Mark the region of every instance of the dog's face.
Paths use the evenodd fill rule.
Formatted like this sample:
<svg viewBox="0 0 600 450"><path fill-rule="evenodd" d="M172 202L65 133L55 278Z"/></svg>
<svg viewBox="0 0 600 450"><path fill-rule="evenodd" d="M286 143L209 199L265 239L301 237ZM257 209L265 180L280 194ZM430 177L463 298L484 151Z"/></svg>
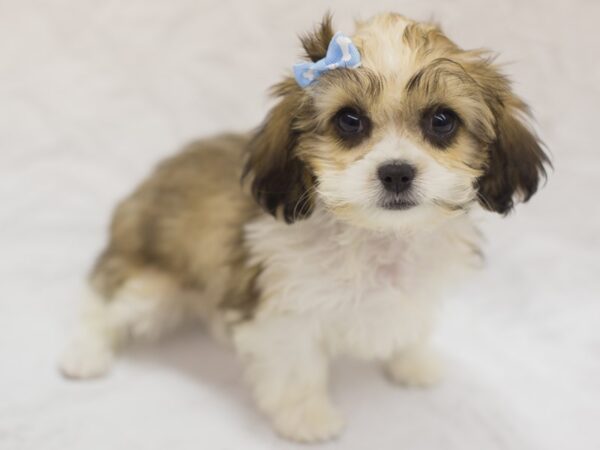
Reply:
<svg viewBox="0 0 600 450"><path fill-rule="evenodd" d="M525 201L535 193L547 159L537 138L522 121L528 107L511 92L507 80L480 51L462 51L436 27L410 21L399 15L387 14L359 24L353 39L361 54L361 68L330 70L306 88L300 88L291 77L276 86L275 93L281 98L249 145L247 169L255 197L267 211L290 222L309 215L317 201L342 219L354 224L371 228L393 228L416 222L421 223L460 214L477 201L488 209L504 214L512 209L515 196ZM318 30L301 39L308 56L313 62L322 58L333 35L330 18L326 17Z"/></svg>

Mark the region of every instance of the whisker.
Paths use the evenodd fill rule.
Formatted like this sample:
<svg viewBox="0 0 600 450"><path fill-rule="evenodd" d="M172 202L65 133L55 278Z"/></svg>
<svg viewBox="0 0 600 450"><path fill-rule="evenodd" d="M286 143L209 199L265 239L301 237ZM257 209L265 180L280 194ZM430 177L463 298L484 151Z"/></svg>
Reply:
<svg viewBox="0 0 600 450"><path fill-rule="evenodd" d="M310 200L310 196L315 192L316 192L316 188L315 186L311 186L307 189L306 189L297 201L294 206L294 208L292 212L292 218L295 220L297 217L297 213L303 209L304 205Z"/></svg>
<svg viewBox="0 0 600 450"><path fill-rule="evenodd" d="M481 192L477 192L477 198L479 198L485 205L488 209L493 210L493 208L491 204L490 203Z"/></svg>

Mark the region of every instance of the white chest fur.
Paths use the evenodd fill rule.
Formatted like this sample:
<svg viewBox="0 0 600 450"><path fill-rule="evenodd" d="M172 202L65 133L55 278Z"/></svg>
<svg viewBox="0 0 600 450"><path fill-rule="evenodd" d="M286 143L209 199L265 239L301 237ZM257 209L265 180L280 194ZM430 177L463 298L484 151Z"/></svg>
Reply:
<svg viewBox="0 0 600 450"><path fill-rule="evenodd" d="M474 237L473 229L467 218L455 219L435 229L406 235L369 231L344 224L323 211L318 211L308 219L290 226L266 216L248 225L246 237L253 261L261 264L263 269L258 281L263 298L258 314L258 320L267 320L276 316L285 316L292 322L300 322L305 333L314 333L331 354L346 354L368 358L383 358L428 332L434 315L439 290L444 288L457 277L456 269L468 265L470 256L463 239Z"/></svg>

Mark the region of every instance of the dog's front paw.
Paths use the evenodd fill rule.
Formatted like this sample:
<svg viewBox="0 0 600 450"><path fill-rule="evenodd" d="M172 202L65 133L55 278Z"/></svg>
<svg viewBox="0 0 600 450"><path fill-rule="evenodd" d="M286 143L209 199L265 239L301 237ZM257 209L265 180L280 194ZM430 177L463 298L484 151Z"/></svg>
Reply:
<svg viewBox="0 0 600 450"><path fill-rule="evenodd" d="M310 443L324 441L332 439L339 435L344 426L344 422L340 414L326 397L312 396L306 398L301 401L282 406L272 413L273 424L276 432L284 438L299 442Z"/></svg>
<svg viewBox="0 0 600 450"><path fill-rule="evenodd" d="M385 365L384 370L389 379L395 383L406 386L415 387L427 387L438 383L442 377L442 364L437 354L429 349L420 349L410 350L400 353L389 360Z"/></svg>
<svg viewBox="0 0 600 450"><path fill-rule="evenodd" d="M59 362L59 368L61 372L66 378L77 379L84 379L100 377L106 374L109 370L112 364L114 357L114 352L112 348L104 342L94 339L87 338L74 340L63 354Z"/></svg>

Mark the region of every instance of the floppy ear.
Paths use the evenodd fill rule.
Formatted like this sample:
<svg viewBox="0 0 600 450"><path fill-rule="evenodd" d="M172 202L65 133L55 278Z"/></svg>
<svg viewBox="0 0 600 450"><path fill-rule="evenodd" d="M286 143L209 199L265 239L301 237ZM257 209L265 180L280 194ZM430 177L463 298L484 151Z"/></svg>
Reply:
<svg viewBox="0 0 600 450"><path fill-rule="evenodd" d="M293 79L287 79L274 88L274 93L282 98L269 113L261 127L257 130L247 146L247 158L243 176L251 178L251 191L257 202L269 213L278 218L283 218L288 224L298 219L307 218L313 211L313 198L311 189L315 178L296 152L301 133L297 121L301 113L304 93Z"/></svg>
<svg viewBox="0 0 600 450"><path fill-rule="evenodd" d="M538 138L521 120L518 112L505 110L497 121L496 138L489 148L489 159L485 174L478 181L481 204L488 209L505 215L513 208L515 197L524 202L528 201L536 192L541 178L546 178L545 164L550 164L547 156L543 151L541 143Z"/></svg>
<svg viewBox="0 0 600 450"><path fill-rule="evenodd" d="M257 202L269 213L278 218L283 218L288 224L311 215L314 206L313 189L315 178L305 162L299 157L297 149L303 132L301 122L306 122L303 118L306 114L309 103L303 90L291 77L274 87L273 93L280 98L279 102L269 113L262 125L255 133L247 147L247 160L242 179L251 178L251 191ZM333 36L331 16L328 12L315 30L300 37L302 45L309 59L316 61L325 57L329 43Z"/></svg>
<svg viewBox="0 0 600 450"><path fill-rule="evenodd" d="M551 166L550 160L543 150L543 144L535 133L529 127L526 122L529 112L528 106L511 92L509 81L495 69L490 60L485 60L472 74L484 90L484 96L495 118L495 137L488 147L488 159L484 175L478 179L478 186L480 203L486 209L503 214L509 213L514 206L515 200L526 202L536 193L540 180L546 177L546 165Z"/></svg>

